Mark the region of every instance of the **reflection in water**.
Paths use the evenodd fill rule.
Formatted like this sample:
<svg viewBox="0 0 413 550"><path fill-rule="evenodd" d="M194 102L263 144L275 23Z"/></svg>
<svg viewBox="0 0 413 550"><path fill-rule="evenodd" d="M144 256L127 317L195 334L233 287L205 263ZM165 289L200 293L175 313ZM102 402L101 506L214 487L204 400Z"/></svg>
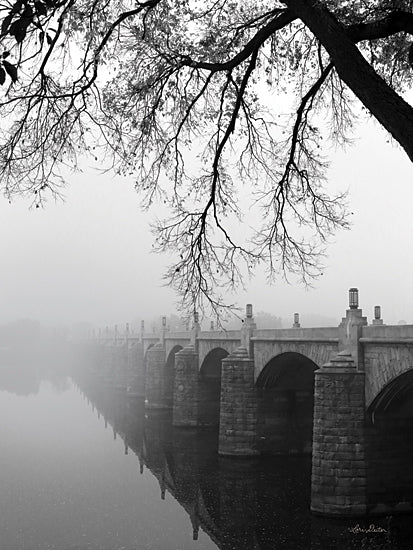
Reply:
<svg viewBox="0 0 413 550"><path fill-rule="evenodd" d="M14 366L0 366L0 389L18 395L25 396L23 395L37 394L40 387L41 378L36 368L17 368Z"/></svg>
<svg viewBox="0 0 413 550"><path fill-rule="evenodd" d="M171 494L186 512L191 523L193 540L197 540L203 530L217 546L224 550L236 550L287 548L307 549L330 548L356 548L387 549L412 547L413 533L411 517L384 517L371 519L347 520L319 518L309 513L311 457L304 455L234 459L217 455L217 434L211 431L173 428L169 412L144 411L142 401L127 401L124 395L103 388L99 389L83 385L85 393L97 409L105 412L105 419L124 440L129 452L135 453L140 463L140 470L149 469L159 484L159 499L164 499Z"/></svg>
<svg viewBox="0 0 413 550"><path fill-rule="evenodd" d="M2 390L22 396L27 396L31 394L38 394L42 380L48 380L57 392L63 392L67 390L69 386L68 376L64 373L52 368L37 368L32 366L28 366L24 365L0 366L0 391Z"/></svg>
<svg viewBox="0 0 413 550"><path fill-rule="evenodd" d="M172 428L169 413L144 411L143 400L127 399L125 393L97 385L96 381L76 379L80 392L69 383L59 395L51 384L41 383L38 395L23 399L12 396L1 381L0 418L9 420L0 425L1 448L0 459L0 550L44 550L51 547L60 550L183 550L220 548L224 550L327 549L411 549L413 540L412 517L390 517L374 518L374 529L370 529L371 520L334 520L316 517L309 513L311 457L304 455L238 459L219 457L217 453L217 435L215 431Z"/></svg>
<svg viewBox="0 0 413 550"><path fill-rule="evenodd" d="M25 346L5 347L0 347L0 389L22 396L39 393L41 380L48 380L57 391L64 392L68 387L68 378L69 366L73 360L73 348L66 342L56 341L45 346L36 345L32 342L25 342Z"/></svg>

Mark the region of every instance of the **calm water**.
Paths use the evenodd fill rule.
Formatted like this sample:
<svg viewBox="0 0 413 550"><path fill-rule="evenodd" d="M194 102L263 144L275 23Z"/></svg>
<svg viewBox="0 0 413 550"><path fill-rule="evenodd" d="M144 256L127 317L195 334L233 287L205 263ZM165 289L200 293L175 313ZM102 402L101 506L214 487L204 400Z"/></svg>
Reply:
<svg viewBox="0 0 413 550"><path fill-rule="evenodd" d="M317 549L413 549L413 516L387 517L371 520L334 520L315 517L309 513L310 460L306 458L273 457L266 459L232 459L217 457L217 434L212 431L199 432L172 428L168 414L146 414L140 401L127 400L122 393L60 377L50 381L27 377L24 384L0 373L0 550L183 550L232 549L236 550ZM372 533L350 531L368 528L372 523L383 531Z"/></svg>

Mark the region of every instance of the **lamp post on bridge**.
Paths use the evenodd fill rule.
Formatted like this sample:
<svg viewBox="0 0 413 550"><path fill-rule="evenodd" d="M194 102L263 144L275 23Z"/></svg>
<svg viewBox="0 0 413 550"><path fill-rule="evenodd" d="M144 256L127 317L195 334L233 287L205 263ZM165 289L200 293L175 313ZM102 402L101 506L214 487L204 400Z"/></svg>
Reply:
<svg viewBox="0 0 413 550"><path fill-rule="evenodd" d="M379 326L384 324L383 321L383 319L381 317L381 306L377 305L378 306L374 306L374 318L372 321L372 325Z"/></svg>
<svg viewBox="0 0 413 550"><path fill-rule="evenodd" d="M293 328L299 328L301 327L299 317L299 313L294 313L294 319Z"/></svg>
<svg viewBox="0 0 413 550"><path fill-rule="evenodd" d="M352 309L358 309L359 304L359 300L358 289L353 287L349 289L349 308Z"/></svg>

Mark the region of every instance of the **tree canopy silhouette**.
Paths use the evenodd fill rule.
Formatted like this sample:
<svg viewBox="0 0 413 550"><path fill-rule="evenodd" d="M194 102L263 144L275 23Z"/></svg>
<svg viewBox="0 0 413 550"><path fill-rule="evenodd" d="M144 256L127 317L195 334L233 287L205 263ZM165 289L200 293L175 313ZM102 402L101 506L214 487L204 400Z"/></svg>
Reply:
<svg viewBox="0 0 413 550"><path fill-rule="evenodd" d="M401 96L411 83L413 16L411 0L288 0L282 1L184 0L14 0L0 2L1 33L0 90L0 181L6 196L31 195L36 206L41 205L48 193L58 194L70 168L77 169L79 158L86 153L105 159L116 172L134 176L145 207L156 201L167 204L171 216L155 224L155 250L173 251L176 258L165 278L181 295L183 307L200 306L205 299L218 310L226 302L220 293L241 283L244 273L265 262L269 278L296 272L306 283L319 274L326 240L339 228L348 226L345 195L331 196L326 190L323 144L328 139L344 145L354 120L352 101L356 98L377 119L413 160L413 109ZM244 185L261 211L262 225L239 231L234 222L244 214L236 192ZM293 93L295 101L286 115L286 97Z"/></svg>

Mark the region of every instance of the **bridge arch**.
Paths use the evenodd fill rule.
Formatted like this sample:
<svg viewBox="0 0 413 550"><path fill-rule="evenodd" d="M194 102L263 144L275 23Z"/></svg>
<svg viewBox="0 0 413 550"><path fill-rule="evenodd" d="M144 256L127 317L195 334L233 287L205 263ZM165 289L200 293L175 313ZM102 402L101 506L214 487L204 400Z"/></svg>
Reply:
<svg viewBox="0 0 413 550"><path fill-rule="evenodd" d="M148 338L144 337L142 341L143 351L145 357L148 350L158 343L159 343L159 338L157 337L152 337Z"/></svg>
<svg viewBox="0 0 413 550"><path fill-rule="evenodd" d="M405 372L394 377L387 383L367 408L366 431L366 454L368 466L367 489L369 501L372 507L379 503L385 512L402 511L413 511L413 471L411 467L411 457L413 453L413 367Z"/></svg>
<svg viewBox="0 0 413 550"><path fill-rule="evenodd" d="M143 362L142 374L144 381L146 377L147 367L147 361L148 351L154 347L155 343L150 343L146 348L144 351Z"/></svg>
<svg viewBox="0 0 413 550"><path fill-rule="evenodd" d="M368 408L368 415L373 425L375 420L386 414L394 416L413 416L413 366L410 369L394 377L384 386L380 392L371 403Z"/></svg>
<svg viewBox="0 0 413 550"><path fill-rule="evenodd" d="M392 344L387 345L372 343L367 343L363 345L364 349L364 355L366 382L366 403L368 408L386 386L399 376L413 368L413 346L404 344Z"/></svg>
<svg viewBox="0 0 413 550"><path fill-rule="evenodd" d="M224 348L216 347L211 350L205 357L200 367L199 374L199 398L198 421L201 426L218 426L219 422L220 404L222 360L230 354Z"/></svg>
<svg viewBox="0 0 413 550"><path fill-rule="evenodd" d="M263 368L256 381L258 405L257 440L258 449L264 454L306 454L311 453L314 397L314 371L319 368L311 359L297 352L285 352L271 358Z"/></svg>
<svg viewBox="0 0 413 550"><path fill-rule="evenodd" d="M150 349L154 347L155 343L151 343L146 347L144 355L145 361L146 363L147 354Z"/></svg>
<svg viewBox="0 0 413 550"><path fill-rule="evenodd" d="M163 368L163 399L165 404L172 407L173 403L174 384L175 378L175 354L184 348L180 345L175 345L169 353L166 361Z"/></svg>

